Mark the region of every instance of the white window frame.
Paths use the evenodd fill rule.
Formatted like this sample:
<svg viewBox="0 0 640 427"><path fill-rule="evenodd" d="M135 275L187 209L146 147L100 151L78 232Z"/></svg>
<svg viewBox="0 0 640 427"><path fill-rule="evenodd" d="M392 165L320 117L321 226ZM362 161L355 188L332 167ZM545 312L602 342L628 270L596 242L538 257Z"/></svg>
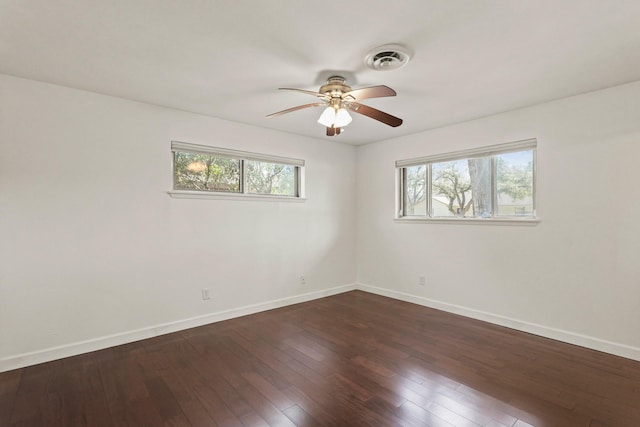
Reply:
<svg viewBox="0 0 640 427"><path fill-rule="evenodd" d="M172 198L211 199L242 200L290 202L302 202L306 200L305 193L305 161L300 159L222 148L176 141L171 141L171 148L171 173L172 189L167 192ZM175 151L199 154L205 154L236 159L240 161L240 192L235 192L184 190L175 189ZM295 196L281 195L255 194L247 192L245 163L249 161L258 161L295 166Z"/></svg>
<svg viewBox="0 0 640 427"><path fill-rule="evenodd" d="M540 222L536 209L537 181L537 140L534 138L525 140L458 151L396 161L396 182L395 213L394 218L396 222L437 223L490 224L515 224L519 225L536 224ZM468 217L430 217L432 211L431 178L431 164L480 157L486 157L528 150L533 150L533 188L532 195L533 213L532 217L506 216L493 216L497 200L495 176L496 172L495 157L491 157L491 186L492 216L488 218ZM404 216L405 167L426 165L426 214L422 216Z"/></svg>

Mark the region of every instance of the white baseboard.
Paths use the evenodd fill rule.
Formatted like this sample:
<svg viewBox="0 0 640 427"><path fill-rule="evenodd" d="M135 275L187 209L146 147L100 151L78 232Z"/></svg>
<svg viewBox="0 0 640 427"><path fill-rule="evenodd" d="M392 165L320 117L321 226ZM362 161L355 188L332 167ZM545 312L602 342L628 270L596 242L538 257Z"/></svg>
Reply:
<svg viewBox="0 0 640 427"><path fill-rule="evenodd" d="M318 291L245 306L153 326L69 344L0 359L0 372L7 371L50 361L133 342L208 324L308 301L354 290L358 287L354 283Z"/></svg>
<svg viewBox="0 0 640 427"><path fill-rule="evenodd" d="M128 343L204 325L295 304L355 290L359 290L425 306L529 333L635 360L640 361L640 348L630 346L536 324L456 305L383 288L362 284L349 284L318 291L241 307L153 326L46 349L0 359L0 372L7 371Z"/></svg>
<svg viewBox="0 0 640 427"><path fill-rule="evenodd" d="M388 297L452 313L521 331L583 347L615 355L634 360L640 361L640 348L604 340L580 334L553 328L494 314L461 306L396 291L363 284L357 284L356 288L363 291Z"/></svg>

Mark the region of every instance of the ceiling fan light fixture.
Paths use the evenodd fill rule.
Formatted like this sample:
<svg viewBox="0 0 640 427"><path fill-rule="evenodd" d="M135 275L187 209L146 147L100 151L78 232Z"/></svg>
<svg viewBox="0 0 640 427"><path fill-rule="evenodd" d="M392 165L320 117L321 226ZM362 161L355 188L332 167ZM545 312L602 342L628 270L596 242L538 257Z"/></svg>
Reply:
<svg viewBox="0 0 640 427"><path fill-rule="evenodd" d="M331 106L328 106L323 112L317 121L320 124L326 127L333 127L336 117L336 113L335 109Z"/></svg>
<svg viewBox="0 0 640 427"><path fill-rule="evenodd" d="M338 128L342 128L348 125L352 120L352 118L348 112L345 108L340 108L337 112L336 114L334 123L334 127Z"/></svg>

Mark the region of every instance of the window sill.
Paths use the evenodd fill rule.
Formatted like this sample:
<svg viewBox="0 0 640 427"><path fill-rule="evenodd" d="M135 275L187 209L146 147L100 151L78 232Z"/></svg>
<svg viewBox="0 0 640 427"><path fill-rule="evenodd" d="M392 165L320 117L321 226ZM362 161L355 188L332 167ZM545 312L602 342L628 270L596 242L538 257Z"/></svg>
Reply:
<svg viewBox="0 0 640 427"><path fill-rule="evenodd" d="M213 193L193 191L188 191L172 190L167 192L172 198L195 199L207 199L230 200L257 201L284 202L305 202L307 198L300 197L269 195L262 195L238 193Z"/></svg>
<svg viewBox="0 0 640 427"><path fill-rule="evenodd" d="M427 223L450 224L462 224L469 225L473 224L475 225L479 224L486 225L503 225L526 226L534 226L540 223L540 219L536 218L457 218L415 218L404 217L400 218L395 218L394 221L400 223Z"/></svg>

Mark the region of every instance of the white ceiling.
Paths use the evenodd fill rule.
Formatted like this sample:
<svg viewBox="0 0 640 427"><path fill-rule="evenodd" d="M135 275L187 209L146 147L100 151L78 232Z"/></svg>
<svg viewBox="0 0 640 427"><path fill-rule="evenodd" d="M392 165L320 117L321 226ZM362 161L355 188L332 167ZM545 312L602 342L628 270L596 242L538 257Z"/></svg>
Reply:
<svg viewBox="0 0 640 427"><path fill-rule="evenodd" d="M266 114L315 101L313 96L276 90L280 87L294 87L316 91L331 71L344 72L353 88L384 84L397 90L398 97L372 99L362 102L404 119L403 125L395 129L363 116L355 115L353 123L336 140L352 144L373 142L559 98L640 80L640 0L421 0L411 1L333 0L315 1L293 0L0 0L0 73L18 76L198 113L312 137L326 138L324 128L315 122L322 109L307 109L267 120ZM414 58L406 67L393 71L372 71L365 68L363 58L372 47L399 42L414 50Z"/></svg>

